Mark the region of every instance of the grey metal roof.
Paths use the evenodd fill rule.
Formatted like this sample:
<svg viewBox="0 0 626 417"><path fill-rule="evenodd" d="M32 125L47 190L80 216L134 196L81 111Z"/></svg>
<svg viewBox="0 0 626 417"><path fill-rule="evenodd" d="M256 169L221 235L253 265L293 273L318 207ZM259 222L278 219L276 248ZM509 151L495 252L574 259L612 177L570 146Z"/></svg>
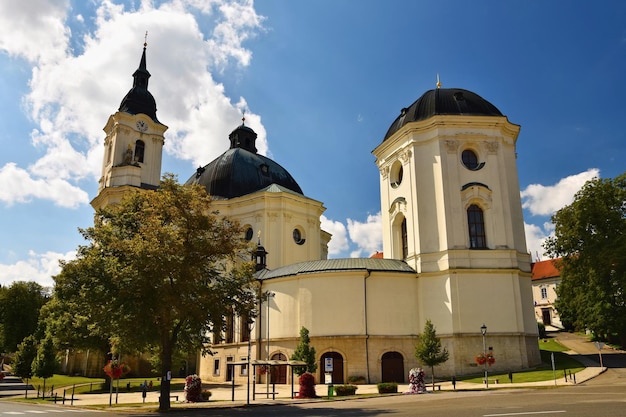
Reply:
<svg viewBox="0 0 626 417"><path fill-rule="evenodd" d="M493 104L476 94L467 90L456 88L438 88L433 90L429 90L407 108L403 108L400 114L392 124L387 132L383 141L390 137L408 123L427 119L436 115L471 115L494 116L502 116L502 114Z"/></svg>
<svg viewBox="0 0 626 417"><path fill-rule="evenodd" d="M302 262L278 268L274 270L261 270L257 275L257 279L263 280L281 277L327 272L354 271L360 270L367 271L394 272L407 273L415 274L416 272L405 261L390 259L358 258L345 258L343 259L332 259Z"/></svg>

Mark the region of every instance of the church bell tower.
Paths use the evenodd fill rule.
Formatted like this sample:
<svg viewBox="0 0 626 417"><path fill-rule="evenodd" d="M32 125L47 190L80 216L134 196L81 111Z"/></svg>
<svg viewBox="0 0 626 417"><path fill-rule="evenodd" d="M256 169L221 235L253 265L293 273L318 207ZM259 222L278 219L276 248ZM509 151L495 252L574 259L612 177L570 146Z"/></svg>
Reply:
<svg viewBox="0 0 626 417"><path fill-rule="evenodd" d="M92 207L97 210L110 204L118 202L126 191L133 189L155 189L160 184L162 152L164 141L164 134L168 127L161 123L156 116L156 103L154 98L148 90L148 81L151 76L146 67L146 42L143 51L138 69L133 74L133 86L123 99L117 112L110 116L104 128L106 135L104 143L105 149L102 168L102 174L99 181L98 194L91 202Z"/></svg>
<svg viewBox="0 0 626 417"><path fill-rule="evenodd" d="M530 257L527 252L516 160L516 142L521 127L512 123L493 105L473 92L456 88L438 88L424 94L407 108L403 108L389 129L382 143L373 151L380 173L380 182L384 257L405 260L418 274L416 301L420 306L420 327L430 318L449 348L455 369L470 373L473 357L480 346L480 327L484 324L490 328L490 340L500 349L495 355L502 357L509 350L523 353L520 358L511 358L510 366L530 367L540 361L536 340L538 327L534 316L530 274Z"/></svg>

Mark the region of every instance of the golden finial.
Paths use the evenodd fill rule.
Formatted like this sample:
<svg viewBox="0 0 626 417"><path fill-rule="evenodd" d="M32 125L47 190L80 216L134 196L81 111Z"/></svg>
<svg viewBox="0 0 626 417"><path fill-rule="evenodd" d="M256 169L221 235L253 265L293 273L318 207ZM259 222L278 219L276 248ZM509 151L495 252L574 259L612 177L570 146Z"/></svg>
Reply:
<svg viewBox="0 0 626 417"><path fill-rule="evenodd" d="M147 47L147 41L148 31L145 32L144 41L144 48Z"/></svg>
<svg viewBox="0 0 626 417"><path fill-rule="evenodd" d="M437 74L437 81L436 86L438 89L441 88L441 84L438 72Z"/></svg>

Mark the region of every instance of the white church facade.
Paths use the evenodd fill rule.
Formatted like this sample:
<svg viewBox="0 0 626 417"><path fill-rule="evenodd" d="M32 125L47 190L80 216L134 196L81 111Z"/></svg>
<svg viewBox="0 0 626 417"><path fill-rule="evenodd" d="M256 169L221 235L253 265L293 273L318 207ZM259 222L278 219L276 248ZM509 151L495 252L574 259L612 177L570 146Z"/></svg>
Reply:
<svg viewBox="0 0 626 417"><path fill-rule="evenodd" d="M437 368L437 376L453 376L480 372L474 357L483 350L482 324L487 326L486 342L495 355L494 371L511 371L540 364L532 296L530 258L526 248L515 149L519 128L490 103L469 90L436 88L427 92L399 114L373 153L380 178L384 258L326 259L331 235L321 229L320 217L325 209L323 203L306 196L295 180L280 164L256 152L256 133L243 123L229 135L230 145L223 154L192 174L186 182L202 184L213 197L216 210L244 225L246 239L258 242L263 265L256 275L260 296L257 315L250 330L246 318L227 318L227 328L210 347L214 355L199 358L198 373L205 382L247 381L248 367L227 365L251 359L289 360L299 341L300 328L307 328L318 358L317 382L324 381L324 364L327 358L333 358L332 383L346 383L349 377L364 377L369 384L385 381L405 382L409 369L420 365L414 355L415 346L427 320L431 320L451 358ZM133 87L106 126L105 154L98 196L91 202L95 209L116 202L128 187L152 189L159 184L165 127L156 117L156 103L148 90L145 48ZM292 382L286 366L278 366L270 375L255 375L256 381Z"/></svg>

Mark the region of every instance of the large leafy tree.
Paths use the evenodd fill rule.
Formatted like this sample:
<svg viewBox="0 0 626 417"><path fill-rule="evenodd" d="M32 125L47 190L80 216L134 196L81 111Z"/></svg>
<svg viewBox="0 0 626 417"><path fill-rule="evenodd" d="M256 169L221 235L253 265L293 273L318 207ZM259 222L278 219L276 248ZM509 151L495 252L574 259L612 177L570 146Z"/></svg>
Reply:
<svg viewBox="0 0 626 417"><path fill-rule="evenodd" d="M165 175L157 191L139 191L126 194L119 203L97 211L93 227L81 231L89 244L79 248L76 259L63 264L62 272L56 277L56 295L61 305L67 303L81 308L90 334L102 337L113 335L127 348L146 350L150 347L158 347L162 373L165 377L172 368L172 355L177 350L202 349L207 341L205 336L224 323L223 317L234 312L245 316L254 306L254 292L251 287L254 269L249 247L238 224L214 211L209 197L203 187L195 185L181 186L173 175ZM170 409L170 381L164 377L161 385L160 410Z"/></svg>
<svg viewBox="0 0 626 417"><path fill-rule="evenodd" d="M564 323L579 329L590 329L599 337L621 342L622 346L626 345L626 173L612 179L595 179L588 181L576 195L573 202L553 215L552 220L555 226L554 236L546 240L544 247L550 257L561 258L558 265L561 271L561 282L557 290L558 298L555 304Z"/></svg>
<svg viewBox="0 0 626 417"><path fill-rule="evenodd" d="M298 375L302 375L304 372L315 373L317 369L317 364L315 356L317 351L310 344L309 330L303 326L300 330L300 341L291 357L291 360L296 360L306 362L306 367L296 367L295 371Z"/></svg>
<svg viewBox="0 0 626 417"><path fill-rule="evenodd" d="M19 281L12 284L8 287L0 287L0 348L6 351L15 352L18 346L25 337L35 333L38 324L40 309L48 301L48 293L39 283Z"/></svg>
<svg viewBox="0 0 626 417"><path fill-rule="evenodd" d="M442 348L442 344L439 338L437 337L435 328L430 319L428 319L425 324L423 333L419 335L419 341L415 348L415 356L420 361L431 368L431 381L433 385L433 390L435 387L435 376L434 367L447 361L449 357L449 353L446 348Z"/></svg>

